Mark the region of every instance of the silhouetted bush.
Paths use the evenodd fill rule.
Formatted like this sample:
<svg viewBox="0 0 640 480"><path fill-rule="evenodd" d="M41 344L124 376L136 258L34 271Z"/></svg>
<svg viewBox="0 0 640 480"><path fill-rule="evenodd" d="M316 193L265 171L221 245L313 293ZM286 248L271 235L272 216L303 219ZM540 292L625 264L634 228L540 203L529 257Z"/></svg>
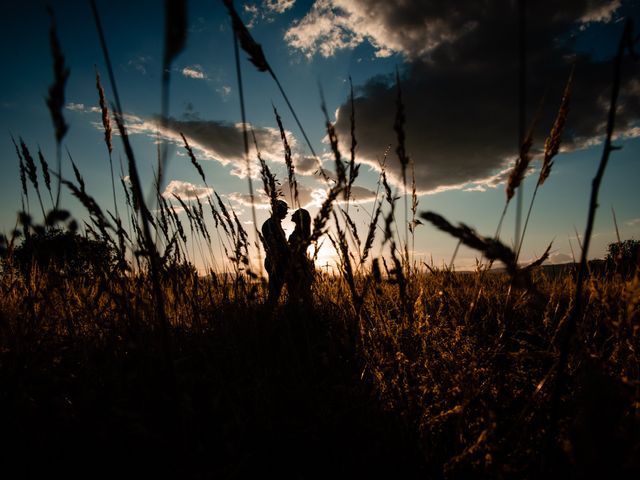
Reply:
<svg viewBox="0 0 640 480"><path fill-rule="evenodd" d="M610 270L625 275L631 275L637 270L640 257L640 241L632 239L630 239L620 242L615 242L608 245L608 252L605 259Z"/></svg>
<svg viewBox="0 0 640 480"><path fill-rule="evenodd" d="M111 272L116 263L116 252L113 246L103 241L89 238L72 231L56 228L29 234L15 250L13 256L14 262L25 275L34 264L41 269L75 276L84 275L94 275L100 272Z"/></svg>

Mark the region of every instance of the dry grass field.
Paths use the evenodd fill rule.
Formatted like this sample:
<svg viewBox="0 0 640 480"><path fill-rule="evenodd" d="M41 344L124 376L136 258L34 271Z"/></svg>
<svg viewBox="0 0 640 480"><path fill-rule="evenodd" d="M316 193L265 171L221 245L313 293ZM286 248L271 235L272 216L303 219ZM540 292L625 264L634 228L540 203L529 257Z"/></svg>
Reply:
<svg viewBox="0 0 640 480"><path fill-rule="evenodd" d="M4 478L35 478L56 473L68 478L242 478L271 475L283 478L636 478L640 470L640 279L636 261L612 255L602 268L591 268L586 260L558 273L545 270L537 263L522 267L517 252L494 238L484 238L465 225L455 226L433 212L420 213L411 180L411 164L404 152L402 103L400 99L396 128L411 220L396 225L396 199L382 171L371 225L361 232L335 201L347 192L358 174L356 158L342 160L331 122L326 122L335 158L336 180L328 184L328 196L314 220L310 244L329 236L340 256L340 271L333 275L317 270L311 299L301 303L284 292L278 305L268 305L266 279L252 269L253 237L218 196L183 205L187 215L179 217L158 189L153 210L144 199L118 99L111 110L98 81L109 158L112 150L111 127L119 130L132 183L123 185L127 212L98 204L86 190L80 169L73 165L74 179L55 177L57 168L16 140L24 193L31 195L32 212L21 212L16 232L0 242L0 453ZM419 217L478 250L484 261L475 272L464 273L413 264L410 253L412 229ZM228 270L199 276L190 261L187 241L209 246L213 235L223 238ZM59 94L64 88L64 58L59 46L53 50L60 67L48 96L59 145L66 132ZM548 175L558 149L571 88L570 78L546 150L540 185ZM57 201L56 188L68 188L87 209L86 228L80 228ZM239 43L258 68L268 64L247 30L235 23ZM528 147L524 144L508 185L514 193L528 168ZM278 193L266 162L261 162L263 187L275 203ZM180 49L180 34L166 37L167 63ZM373 242L383 242L385 254L374 256ZM200 166L185 138L185 147L195 168ZM505 268L498 273L488 270L493 262Z"/></svg>

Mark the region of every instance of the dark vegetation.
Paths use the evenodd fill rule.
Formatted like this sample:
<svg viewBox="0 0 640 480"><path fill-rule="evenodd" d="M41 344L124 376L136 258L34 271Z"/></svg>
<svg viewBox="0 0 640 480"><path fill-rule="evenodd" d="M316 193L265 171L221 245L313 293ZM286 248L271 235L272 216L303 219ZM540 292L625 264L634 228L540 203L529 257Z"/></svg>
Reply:
<svg viewBox="0 0 640 480"><path fill-rule="evenodd" d="M266 286L250 262L251 236L217 194L191 203L181 202L189 225L184 225L156 186L156 210L145 205L97 10L92 2L116 104L110 113L97 77L106 143L111 158L111 118L120 131L132 184L122 184L128 212L105 212L87 192L78 167L72 163L75 181L66 180L57 151L57 187L67 187L89 212L82 232L54 198L47 162L40 154L41 175L53 209L46 215L36 165L26 145L17 146L25 206L35 191L44 218L40 226L24 211L11 238L0 238L0 449L7 478L37 478L47 475L84 478L239 478L265 476L304 478L350 477L431 478L635 478L640 472L640 281L637 240L613 243L601 268L582 260L572 272L550 275L540 267L548 254L526 267L518 263L518 252L493 237L482 237L467 225L454 225L431 211L420 216L480 252L486 262L470 275L412 264L409 245L418 222L416 192L407 192L410 159L404 151L402 96L398 85L397 152L405 174L406 221L396 230L396 196L382 171L372 219L364 236L335 199L347 199L357 173L354 127L350 160L341 159L332 123L327 120L337 180L327 182L328 196L313 222L312 242L327 235L340 255L340 275L318 274L311 304L301 305L285 296L275 308L265 306ZM52 25L54 80L48 100L59 146L67 131L62 112L67 68ZM168 105L171 63L184 44L184 2L169 0L166 45L163 105ZM189 258L187 244L209 245L217 234L230 263L229 270L199 277ZM559 144L570 97L571 75L545 149L539 187L549 175ZM227 0L238 42L257 68L279 82L260 49ZM531 140L525 140L509 180L505 210L528 169ZM278 187L266 163L259 159L264 190L274 204ZM289 174L295 178L284 130L280 125ZM185 137L185 148L206 185L207 180ZM388 248L388 254L372 258L374 240ZM505 265L503 273L488 273L494 261ZM215 231L204 221L210 212ZM161 148L158 172L165 159Z"/></svg>

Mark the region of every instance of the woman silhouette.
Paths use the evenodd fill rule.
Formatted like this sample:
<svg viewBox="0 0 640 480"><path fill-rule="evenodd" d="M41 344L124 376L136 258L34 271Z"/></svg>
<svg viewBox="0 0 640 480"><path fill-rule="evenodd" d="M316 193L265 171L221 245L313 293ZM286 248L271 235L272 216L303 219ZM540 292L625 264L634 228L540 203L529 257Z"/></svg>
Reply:
<svg viewBox="0 0 640 480"><path fill-rule="evenodd" d="M292 214L291 219L295 225L295 229L289 237L288 241L290 252L290 264L288 270L288 275L287 284L290 300L308 305L311 301L311 289L315 274L315 268L312 260L307 254L307 250L311 233L311 217L307 210L300 208Z"/></svg>

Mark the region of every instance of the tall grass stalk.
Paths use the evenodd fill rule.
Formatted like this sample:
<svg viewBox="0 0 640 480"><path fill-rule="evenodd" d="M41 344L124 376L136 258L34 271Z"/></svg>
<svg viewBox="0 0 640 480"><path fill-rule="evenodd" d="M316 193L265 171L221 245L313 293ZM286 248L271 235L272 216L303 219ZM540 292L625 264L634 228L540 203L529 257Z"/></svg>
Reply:
<svg viewBox="0 0 640 480"><path fill-rule="evenodd" d="M611 94L606 128L606 132L601 159L598 169L592 183L592 188L580 262L576 283L572 309L566 323L560 346L560 354L555 366L557 373L551 403L551 410L550 427L547 439L547 455L551 454L550 450L558 428L558 414L560 399L560 393L568 374L566 367L571 341L575 333L578 320L582 316L584 298L583 293L584 278L587 272L587 265L588 255L598 201L599 190L611 152L621 148L612 144L612 140L622 73L622 63L626 50L637 62L638 58L634 48L640 37L634 38L633 25L631 19L627 19L618 47L616 55L612 63L612 79Z"/></svg>
<svg viewBox="0 0 640 480"><path fill-rule="evenodd" d="M151 235L149 224L151 220L151 215L144 200L135 158L124 123L124 117L111 62L110 57L95 0L91 0L91 6L108 72L110 81L114 96L115 103L112 108L128 162L129 172L133 197L133 207L140 214L142 227L143 241L145 255L149 261L152 277L155 313L160 326L165 355L165 365L169 372L173 372L172 349L168 332L168 324L160 282L160 265L158 252ZM136 226L136 221L131 223Z"/></svg>
<svg viewBox="0 0 640 480"><path fill-rule="evenodd" d="M170 95L171 67L172 63L185 47L188 34L187 25L187 0L164 0L165 25L164 48L161 87L161 129L164 133L169 121ZM157 184L161 188L163 183L164 173L167 167L168 157L168 145L164 137L162 140L158 158L158 179ZM157 136L160 137L160 131Z"/></svg>
<svg viewBox="0 0 640 480"><path fill-rule="evenodd" d="M253 38L239 16L235 8L232 0L223 0L229 12L232 22L232 26L237 39L240 43L241 48L249 55L249 59L260 72L268 72L276 84L296 123L301 132L310 151L318 164L318 171L324 180L328 182L329 178L323 168L320 158L316 153L298 117L298 116L278 78L266 59L261 46Z"/></svg>
<svg viewBox="0 0 640 480"><path fill-rule="evenodd" d="M251 204L252 218L254 229L254 241L258 255L259 271L263 272L262 256L260 244L259 240L260 234L257 223L257 219L255 209L255 202L252 178L251 163L249 153L249 142L247 128L247 123L244 98L244 90L243 86L238 44L240 40L235 25L238 22L232 14L234 25L234 39L233 41L237 83L238 87L243 133L244 154L246 163L247 173L247 180ZM228 2L228 8L233 9L232 2ZM256 141L254 134L254 142Z"/></svg>
<svg viewBox="0 0 640 480"><path fill-rule="evenodd" d="M65 120L63 115L63 111L65 104L65 88L70 72L69 68L65 64L65 60L57 34L56 24L54 14L51 7L47 7L50 18L50 38L51 52L53 60L54 80L53 84L49 88L49 94L46 100L47 105L50 111L55 132L56 146L57 172L59 181L57 186L55 208L58 209L60 201L62 170L61 143L68 130L68 125Z"/></svg>
<svg viewBox="0 0 640 480"><path fill-rule="evenodd" d="M51 188L51 181L48 164L42 152L40 147L38 147L38 155L43 177L44 183L49 195L49 200L50 198L52 209L54 204Z"/></svg>
<svg viewBox="0 0 640 480"><path fill-rule="evenodd" d="M15 148L16 154L18 158L19 162L19 175L21 187L21 211L24 212L29 213L29 206L27 184L26 177L26 173L23 156L12 134L11 139ZM26 201L26 208L25 210L25 199Z"/></svg>
<svg viewBox="0 0 640 480"><path fill-rule="evenodd" d="M293 163L291 148L286 137L286 133L280 116L275 106L272 105L274 113L279 130L284 151L285 165L286 164L289 194L295 209L300 207L298 187L295 171L295 167Z"/></svg>
<svg viewBox="0 0 640 480"><path fill-rule="evenodd" d="M403 187L404 207L404 217L403 221L405 229L405 235L403 253L403 259L408 274L410 269L408 250L409 239L408 202L407 182L406 171L409 164L409 158L406 152L405 143L405 135L404 126L406 119L400 83L400 78L398 69L396 67L396 86L397 90L396 107L396 115L394 123L394 130L396 133L398 144L396 148L396 153L398 157L401 167Z"/></svg>
<svg viewBox="0 0 640 480"><path fill-rule="evenodd" d="M552 128L545 142L543 161L540 173L529 206L519 242L517 243L516 256L516 261L520 254L533 205L539 188L549 176L553 163L553 159L558 153L564 128L569 111L569 106L571 94L575 64L573 64L564 91L559 109Z"/></svg>
<svg viewBox="0 0 640 480"><path fill-rule="evenodd" d="M115 184L112 155L113 148L112 141L112 131L107 100L104 90L102 86L99 72L97 66L95 66L96 83L96 87L99 97L99 104L101 111L102 125L103 123L105 144L107 148L108 153L111 181L112 191L114 206L114 211L117 219L119 217L118 206L116 197Z"/></svg>
<svg viewBox="0 0 640 480"><path fill-rule="evenodd" d="M28 178L33 187L36 192L37 197L43 218L46 218L46 215L40 192L38 180L37 169L34 159L22 138L20 138L20 143L22 151L24 162L24 168Z"/></svg>
<svg viewBox="0 0 640 480"><path fill-rule="evenodd" d="M525 143L526 113L527 85L527 0L518 0L517 8L518 20L518 131L518 141L519 147ZM522 188L518 190L515 226L515 245L519 245L521 237L521 223L524 192Z"/></svg>
<svg viewBox="0 0 640 480"><path fill-rule="evenodd" d="M350 153L350 158L348 166L348 176L345 193L346 201L346 213L348 216L351 194L351 190L355 180L358 176L360 165L355 163L357 143L358 144L355 133L355 105L352 78L349 75L350 93L350 103L351 107L350 116L350 134L351 138Z"/></svg>

